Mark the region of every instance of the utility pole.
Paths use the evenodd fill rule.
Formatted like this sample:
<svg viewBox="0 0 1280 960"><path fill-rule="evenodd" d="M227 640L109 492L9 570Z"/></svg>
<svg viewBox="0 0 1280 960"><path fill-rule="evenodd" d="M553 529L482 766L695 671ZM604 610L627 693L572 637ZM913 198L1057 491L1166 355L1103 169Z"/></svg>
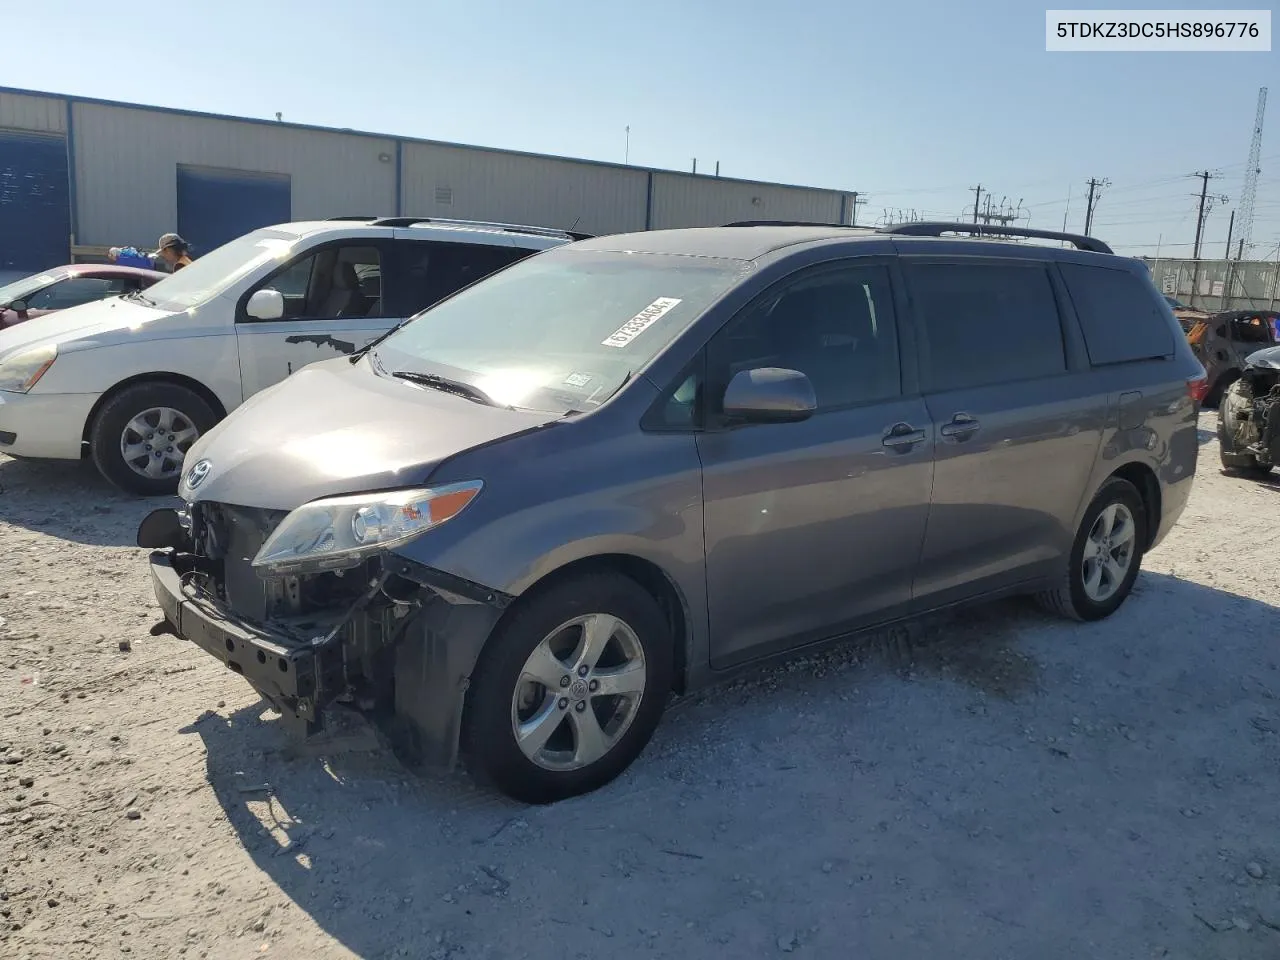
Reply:
<svg viewBox="0 0 1280 960"><path fill-rule="evenodd" d="M1193 247L1193 259L1198 260L1200 256L1201 242L1204 224L1208 182L1214 176L1208 170L1193 175L1202 179L1202 190L1200 195L1196 229Z"/></svg>
<svg viewBox="0 0 1280 960"><path fill-rule="evenodd" d="M1226 259L1231 260L1231 246L1234 229L1235 211L1233 208L1229 221L1229 226L1226 244Z"/></svg>
<svg viewBox="0 0 1280 960"><path fill-rule="evenodd" d="M1090 178L1088 182L1089 192L1088 191L1084 232L1087 236L1091 233L1094 214L1097 202L1101 199L1101 189L1110 185L1110 181L1105 179Z"/></svg>
<svg viewBox="0 0 1280 960"><path fill-rule="evenodd" d="M857 216L859 203L864 201L860 201L860 195L858 191L852 191L852 208L850 225L855 226L857 225Z"/></svg>
<svg viewBox="0 0 1280 960"><path fill-rule="evenodd" d="M979 209L981 200L982 188L981 183L974 188L975 194L975 198L973 210L973 222L977 224L979 216Z"/></svg>
<svg viewBox="0 0 1280 960"><path fill-rule="evenodd" d="M624 165L629 165L629 140L630 128L628 124L625 128Z"/></svg>

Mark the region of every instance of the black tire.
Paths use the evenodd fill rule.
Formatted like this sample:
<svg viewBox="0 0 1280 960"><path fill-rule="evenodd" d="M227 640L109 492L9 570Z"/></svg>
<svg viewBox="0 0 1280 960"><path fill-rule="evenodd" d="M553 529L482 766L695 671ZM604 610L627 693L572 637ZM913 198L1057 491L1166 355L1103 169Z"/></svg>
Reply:
<svg viewBox="0 0 1280 960"><path fill-rule="evenodd" d="M480 779L518 801L534 804L548 803L590 792L612 781L630 765L648 743L664 711L673 680L673 637L656 599L631 579L610 572L573 578L545 590L512 611L485 648L470 684L464 717L463 748L469 768ZM607 614L625 622L639 642L645 660L645 684L630 725L608 752L592 764L571 770L550 770L532 761L519 747L513 727L513 702L525 663L541 642L569 620L592 614Z"/></svg>
<svg viewBox="0 0 1280 960"><path fill-rule="evenodd" d="M1149 536L1146 508L1139 491L1131 482L1120 478L1112 478L1103 485L1085 513L1072 546L1066 578L1061 586L1038 594L1036 600L1048 611L1063 617L1080 621L1095 621L1109 616L1118 609L1130 593L1138 575ZM1089 535L1100 514L1115 503L1123 504L1133 517L1135 526L1134 547L1128 570L1116 591L1101 603L1088 596L1085 589L1084 552Z"/></svg>
<svg viewBox="0 0 1280 960"><path fill-rule="evenodd" d="M1229 475L1256 478L1265 477L1270 473L1271 467L1259 463L1254 455L1240 450L1235 439L1228 430L1223 405L1219 405L1217 422L1217 435L1219 443L1220 459L1223 471ZM1236 388L1245 402L1252 403L1252 395L1243 384Z"/></svg>
<svg viewBox="0 0 1280 960"><path fill-rule="evenodd" d="M126 492L143 496L155 496L175 493L181 476L181 466L173 475L160 478L149 478L138 473L127 463L121 450L121 438L130 421L151 408L170 408L177 411L203 436L220 418L202 397L187 387L167 382L150 382L127 387L108 399L95 416L90 429L90 454L97 469L111 483ZM174 453L180 456L186 453L180 446Z"/></svg>

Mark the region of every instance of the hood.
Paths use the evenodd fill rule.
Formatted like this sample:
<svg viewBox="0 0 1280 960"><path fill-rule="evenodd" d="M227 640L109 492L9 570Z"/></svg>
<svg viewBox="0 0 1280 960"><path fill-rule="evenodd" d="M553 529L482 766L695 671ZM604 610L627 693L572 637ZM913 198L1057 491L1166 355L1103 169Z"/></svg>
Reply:
<svg viewBox="0 0 1280 960"><path fill-rule="evenodd" d="M180 494L187 501L203 500L286 511L320 497L399 487L422 482L439 462L459 452L545 425L557 419L556 414L515 411L482 405L460 397L373 373L366 358L353 365L345 357L306 366L279 383L253 396L203 437L188 451ZM197 466L195 487L188 484Z"/></svg>
<svg viewBox="0 0 1280 960"><path fill-rule="evenodd" d="M1251 354L1245 359L1246 367L1272 369L1280 369L1280 346L1261 349Z"/></svg>
<svg viewBox="0 0 1280 960"><path fill-rule="evenodd" d="M120 299L109 299L80 305L40 316L34 316L29 320L0 331L0 358L26 348L54 343L59 345L71 340L90 338L115 331L132 329L141 325L170 317L172 313L147 306L139 302Z"/></svg>

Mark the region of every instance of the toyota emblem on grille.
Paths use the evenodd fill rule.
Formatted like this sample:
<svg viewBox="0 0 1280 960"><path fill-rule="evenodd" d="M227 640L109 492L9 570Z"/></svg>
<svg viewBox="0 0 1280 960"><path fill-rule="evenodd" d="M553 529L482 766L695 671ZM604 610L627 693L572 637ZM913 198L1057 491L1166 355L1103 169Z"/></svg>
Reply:
<svg viewBox="0 0 1280 960"><path fill-rule="evenodd" d="M188 488L193 489L200 485L207 477L211 468L211 464L209 460L205 459L199 461L191 468L186 477L186 484Z"/></svg>

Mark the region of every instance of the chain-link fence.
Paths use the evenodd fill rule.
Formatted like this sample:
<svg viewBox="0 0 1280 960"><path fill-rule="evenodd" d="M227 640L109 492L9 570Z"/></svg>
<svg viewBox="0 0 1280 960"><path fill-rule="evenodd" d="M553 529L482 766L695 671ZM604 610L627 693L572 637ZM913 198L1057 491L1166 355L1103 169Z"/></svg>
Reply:
<svg viewBox="0 0 1280 960"><path fill-rule="evenodd" d="M1275 310L1280 298L1280 261L1158 259L1143 258L1151 272L1154 282L1164 295L1173 297L1189 306L1209 312L1256 309Z"/></svg>

